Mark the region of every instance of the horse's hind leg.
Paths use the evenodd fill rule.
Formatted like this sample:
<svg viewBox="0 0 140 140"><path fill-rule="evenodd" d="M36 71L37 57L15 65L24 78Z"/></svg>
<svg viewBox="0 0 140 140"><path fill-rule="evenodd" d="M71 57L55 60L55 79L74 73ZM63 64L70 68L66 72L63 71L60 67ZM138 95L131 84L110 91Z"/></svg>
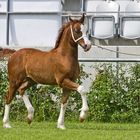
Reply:
<svg viewBox="0 0 140 140"><path fill-rule="evenodd" d="M34 114L34 109L29 99L27 93L26 95L25 90L31 86L33 84L31 82L27 81L25 82L23 82L19 88L18 90L20 95L21 95L26 107L28 111L28 114L27 119L29 125L32 121Z"/></svg>
<svg viewBox="0 0 140 140"><path fill-rule="evenodd" d="M12 87L10 84L6 97L6 102L4 115L3 120L3 127L6 128L11 128L11 126L9 122L9 114L11 101L12 101L16 91L16 87L13 85Z"/></svg>
<svg viewBox="0 0 140 140"><path fill-rule="evenodd" d="M61 102L61 107L59 116L57 124L57 128L64 129L65 129L64 122L64 118L65 112L67 105L67 101L69 97L70 90L65 88L63 88L63 92Z"/></svg>

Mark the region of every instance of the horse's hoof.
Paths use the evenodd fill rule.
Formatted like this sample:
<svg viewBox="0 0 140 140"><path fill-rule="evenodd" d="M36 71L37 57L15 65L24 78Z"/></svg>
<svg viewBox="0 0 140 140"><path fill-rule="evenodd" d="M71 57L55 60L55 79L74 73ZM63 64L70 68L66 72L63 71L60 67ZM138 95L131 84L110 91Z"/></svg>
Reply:
<svg viewBox="0 0 140 140"><path fill-rule="evenodd" d="M30 125L32 123L32 119L27 118L27 123Z"/></svg>
<svg viewBox="0 0 140 140"><path fill-rule="evenodd" d="M80 115L80 122L83 122L87 117L87 111L81 110Z"/></svg>
<svg viewBox="0 0 140 140"><path fill-rule="evenodd" d="M57 125L57 128L63 130L65 130L66 129L64 125Z"/></svg>
<svg viewBox="0 0 140 140"><path fill-rule="evenodd" d="M3 128L9 128L7 129L13 128L9 125L11 124L6 123L4 125L3 123Z"/></svg>
<svg viewBox="0 0 140 140"><path fill-rule="evenodd" d="M79 120L81 123L84 122L85 119L83 118L79 118Z"/></svg>

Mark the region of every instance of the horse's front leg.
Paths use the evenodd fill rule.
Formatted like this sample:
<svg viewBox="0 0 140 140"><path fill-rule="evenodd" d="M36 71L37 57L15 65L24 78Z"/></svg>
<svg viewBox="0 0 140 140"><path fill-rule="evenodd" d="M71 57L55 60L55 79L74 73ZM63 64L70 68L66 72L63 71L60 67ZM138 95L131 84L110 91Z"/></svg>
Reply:
<svg viewBox="0 0 140 140"><path fill-rule="evenodd" d="M80 122L82 122L86 119L87 115L87 113L89 109L87 101L87 94L86 96L87 92L86 92L84 87L80 85L77 89L77 91L81 94L82 102L82 108L79 110L81 111L80 114Z"/></svg>
<svg viewBox="0 0 140 140"><path fill-rule="evenodd" d="M82 122L86 119L88 110L89 110L87 101L87 97L86 93L88 92L86 92L84 87L75 83L72 81L68 79L64 79L61 85L61 86L69 89L78 91L80 93L82 100L82 108L79 110L81 110L80 115L80 122Z"/></svg>
<svg viewBox="0 0 140 140"><path fill-rule="evenodd" d="M69 96L70 90L63 88L63 90L61 102L61 107L59 116L57 124L57 128L64 129L65 129L64 120L65 113L66 109Z"/></svg>

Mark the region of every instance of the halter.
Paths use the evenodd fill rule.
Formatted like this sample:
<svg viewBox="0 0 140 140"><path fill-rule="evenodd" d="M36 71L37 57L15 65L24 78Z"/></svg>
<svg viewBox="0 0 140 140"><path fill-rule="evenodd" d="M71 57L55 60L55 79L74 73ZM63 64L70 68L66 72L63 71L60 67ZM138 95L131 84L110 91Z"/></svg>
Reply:
<svg viewBox="0 0 140 140"><path fill-rule="evenodd" d="M87 36L85 35L83 35L77 39L75 39L72 28L72 25L70 25L70 27L72 38L73 39L75 43L82 39L83 38Z"/></svg>

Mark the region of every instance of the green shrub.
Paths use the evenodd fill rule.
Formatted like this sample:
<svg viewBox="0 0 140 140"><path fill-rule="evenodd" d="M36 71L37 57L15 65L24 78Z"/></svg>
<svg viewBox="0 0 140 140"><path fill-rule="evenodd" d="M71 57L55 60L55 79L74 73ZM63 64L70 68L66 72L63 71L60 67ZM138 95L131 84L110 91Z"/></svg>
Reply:
<svg viewBox="0 0 140 140"><path fill-rule="evenodd" d="M129 63L128 65L120 63L118 66L118 70L117 72L116 67L118 65L106 64L98 66L98 73L95 80L92 84L91 89L89 96L90 112L90 120L100 121L107 122L139 122L140 120L140 71L140 65L138 64L133 65Z"/></svg>
<svg viewBox="0 0 140 140"><path fill-rule="evenodd" d="M7 75L6 62L4 61L5 62L0 62L0 116L3 115L4 103L3 101L5 97L5 93L7 92L7 88L8 82Z"/></svg>

